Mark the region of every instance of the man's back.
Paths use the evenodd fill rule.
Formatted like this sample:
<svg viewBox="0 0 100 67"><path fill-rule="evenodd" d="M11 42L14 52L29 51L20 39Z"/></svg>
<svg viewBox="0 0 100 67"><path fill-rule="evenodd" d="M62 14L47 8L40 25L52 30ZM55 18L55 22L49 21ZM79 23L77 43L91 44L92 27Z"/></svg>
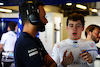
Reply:
<svg viewBox="0 0 100 67"><path fill-rule="evenodd" d="M4 51L13 51L14 49L15 44L17 37L17 35L12 31L8 31L8 32L3 34L1 40L1 44L5 44L3 46Z"/></svg>

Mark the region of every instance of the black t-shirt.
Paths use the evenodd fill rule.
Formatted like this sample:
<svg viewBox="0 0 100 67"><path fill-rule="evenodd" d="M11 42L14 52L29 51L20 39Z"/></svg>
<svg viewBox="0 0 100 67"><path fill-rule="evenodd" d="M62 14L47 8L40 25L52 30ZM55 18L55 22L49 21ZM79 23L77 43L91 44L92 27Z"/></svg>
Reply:
<svg viewBox="0 0 100 67"><path fill-rule="evenodd" d="M17 41L16 42L14 53L15 63L16 67L40 67L44 65L45 65L44 60L45 55L47 55L48 54L46 50L45 50L43 45L39 38L34 37L36 38L34 38L27 33L26 32L22 32L19 37Z"/></svg>
<svg viewBox="0 0 100 67"><path fill-rule="evenodd" d="M100 48L98 47L97 48L100 55Z"/></svg>

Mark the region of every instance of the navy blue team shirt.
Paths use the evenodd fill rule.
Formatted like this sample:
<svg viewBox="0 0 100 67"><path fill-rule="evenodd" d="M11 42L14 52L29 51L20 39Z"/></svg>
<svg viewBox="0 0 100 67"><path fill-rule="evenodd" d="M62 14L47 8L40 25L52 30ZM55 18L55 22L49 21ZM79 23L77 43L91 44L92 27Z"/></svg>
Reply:
<svg viewBox="0 0 100 67"><path fill-rule="evenodd" d="M44 65L45 65L44 60L45 55L47 55L48 54L46 50L45 50L43 45L39 38L35 37L34 39L32 36L25 32L21 32L23 33L20 33L20 35L16 42L16 43L14 51L14 56L15 66L18 67L40 67Z"/></svg>

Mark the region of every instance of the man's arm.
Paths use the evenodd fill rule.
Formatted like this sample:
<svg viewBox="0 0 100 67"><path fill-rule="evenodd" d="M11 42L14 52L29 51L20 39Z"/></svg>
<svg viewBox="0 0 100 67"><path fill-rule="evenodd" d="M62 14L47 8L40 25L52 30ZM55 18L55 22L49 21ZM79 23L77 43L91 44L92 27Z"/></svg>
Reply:
<svg viewBox="0 0 100 67"><path fill-rule="evenodd" d="M55 44L53 48L52 55L52 59L57 63L57 67L60 63L60 59L59 54L59 45L57 44Z"/></svg>
<svg viewBox="0 0 100 67"><path fill-rule="evenodd" d="M4 44L5 46L7 35L5 34L3 34L1 38L0 47L0 51L4 51L3 46Z"/></svg>
<svg viewBox="0 0 100 67"><path fill-rule="evenodd" d="M0 44L0 52L3 51L3 44Z"/></svg>
<svg viewBox="0 0 100 67"><path fill-rule="evenodd" d="M86 62L91 63L93 62L92 56L89 54L91 53L85 52L87 50L83 50L80 52L84 52L80 54L80 55L84 61L88 61Z"/></svg>
<svg viewBox="0 0 100 67"><path fill-rule="evenodd" d="M44 61L46 65L46 67L57 67L57 65L55 61L47 54L46 56L45 54L45 58Z"/></svg>

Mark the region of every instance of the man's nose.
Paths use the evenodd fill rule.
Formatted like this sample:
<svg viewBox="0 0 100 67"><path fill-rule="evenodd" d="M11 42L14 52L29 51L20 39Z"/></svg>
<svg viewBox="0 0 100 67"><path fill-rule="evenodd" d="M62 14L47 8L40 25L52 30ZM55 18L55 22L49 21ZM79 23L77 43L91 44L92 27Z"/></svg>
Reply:
<svg viewBox="0 0 100 67"><path fill-rule="evenodd" d="M75 27L74 25L73 30L76 31L77 29L76 25Z"/></svg>
<svg viewBox="0 0 100 67"><path fill-rule="evenodd" d="M48 23L48 21L49 20L45 19L45 22Z"/></svg>
<svg viewBox="0 0 100 67"><path fill-rule="evenodd" d="M100 38L100 32L98 36L99 36L99 40Z"/></svg>

